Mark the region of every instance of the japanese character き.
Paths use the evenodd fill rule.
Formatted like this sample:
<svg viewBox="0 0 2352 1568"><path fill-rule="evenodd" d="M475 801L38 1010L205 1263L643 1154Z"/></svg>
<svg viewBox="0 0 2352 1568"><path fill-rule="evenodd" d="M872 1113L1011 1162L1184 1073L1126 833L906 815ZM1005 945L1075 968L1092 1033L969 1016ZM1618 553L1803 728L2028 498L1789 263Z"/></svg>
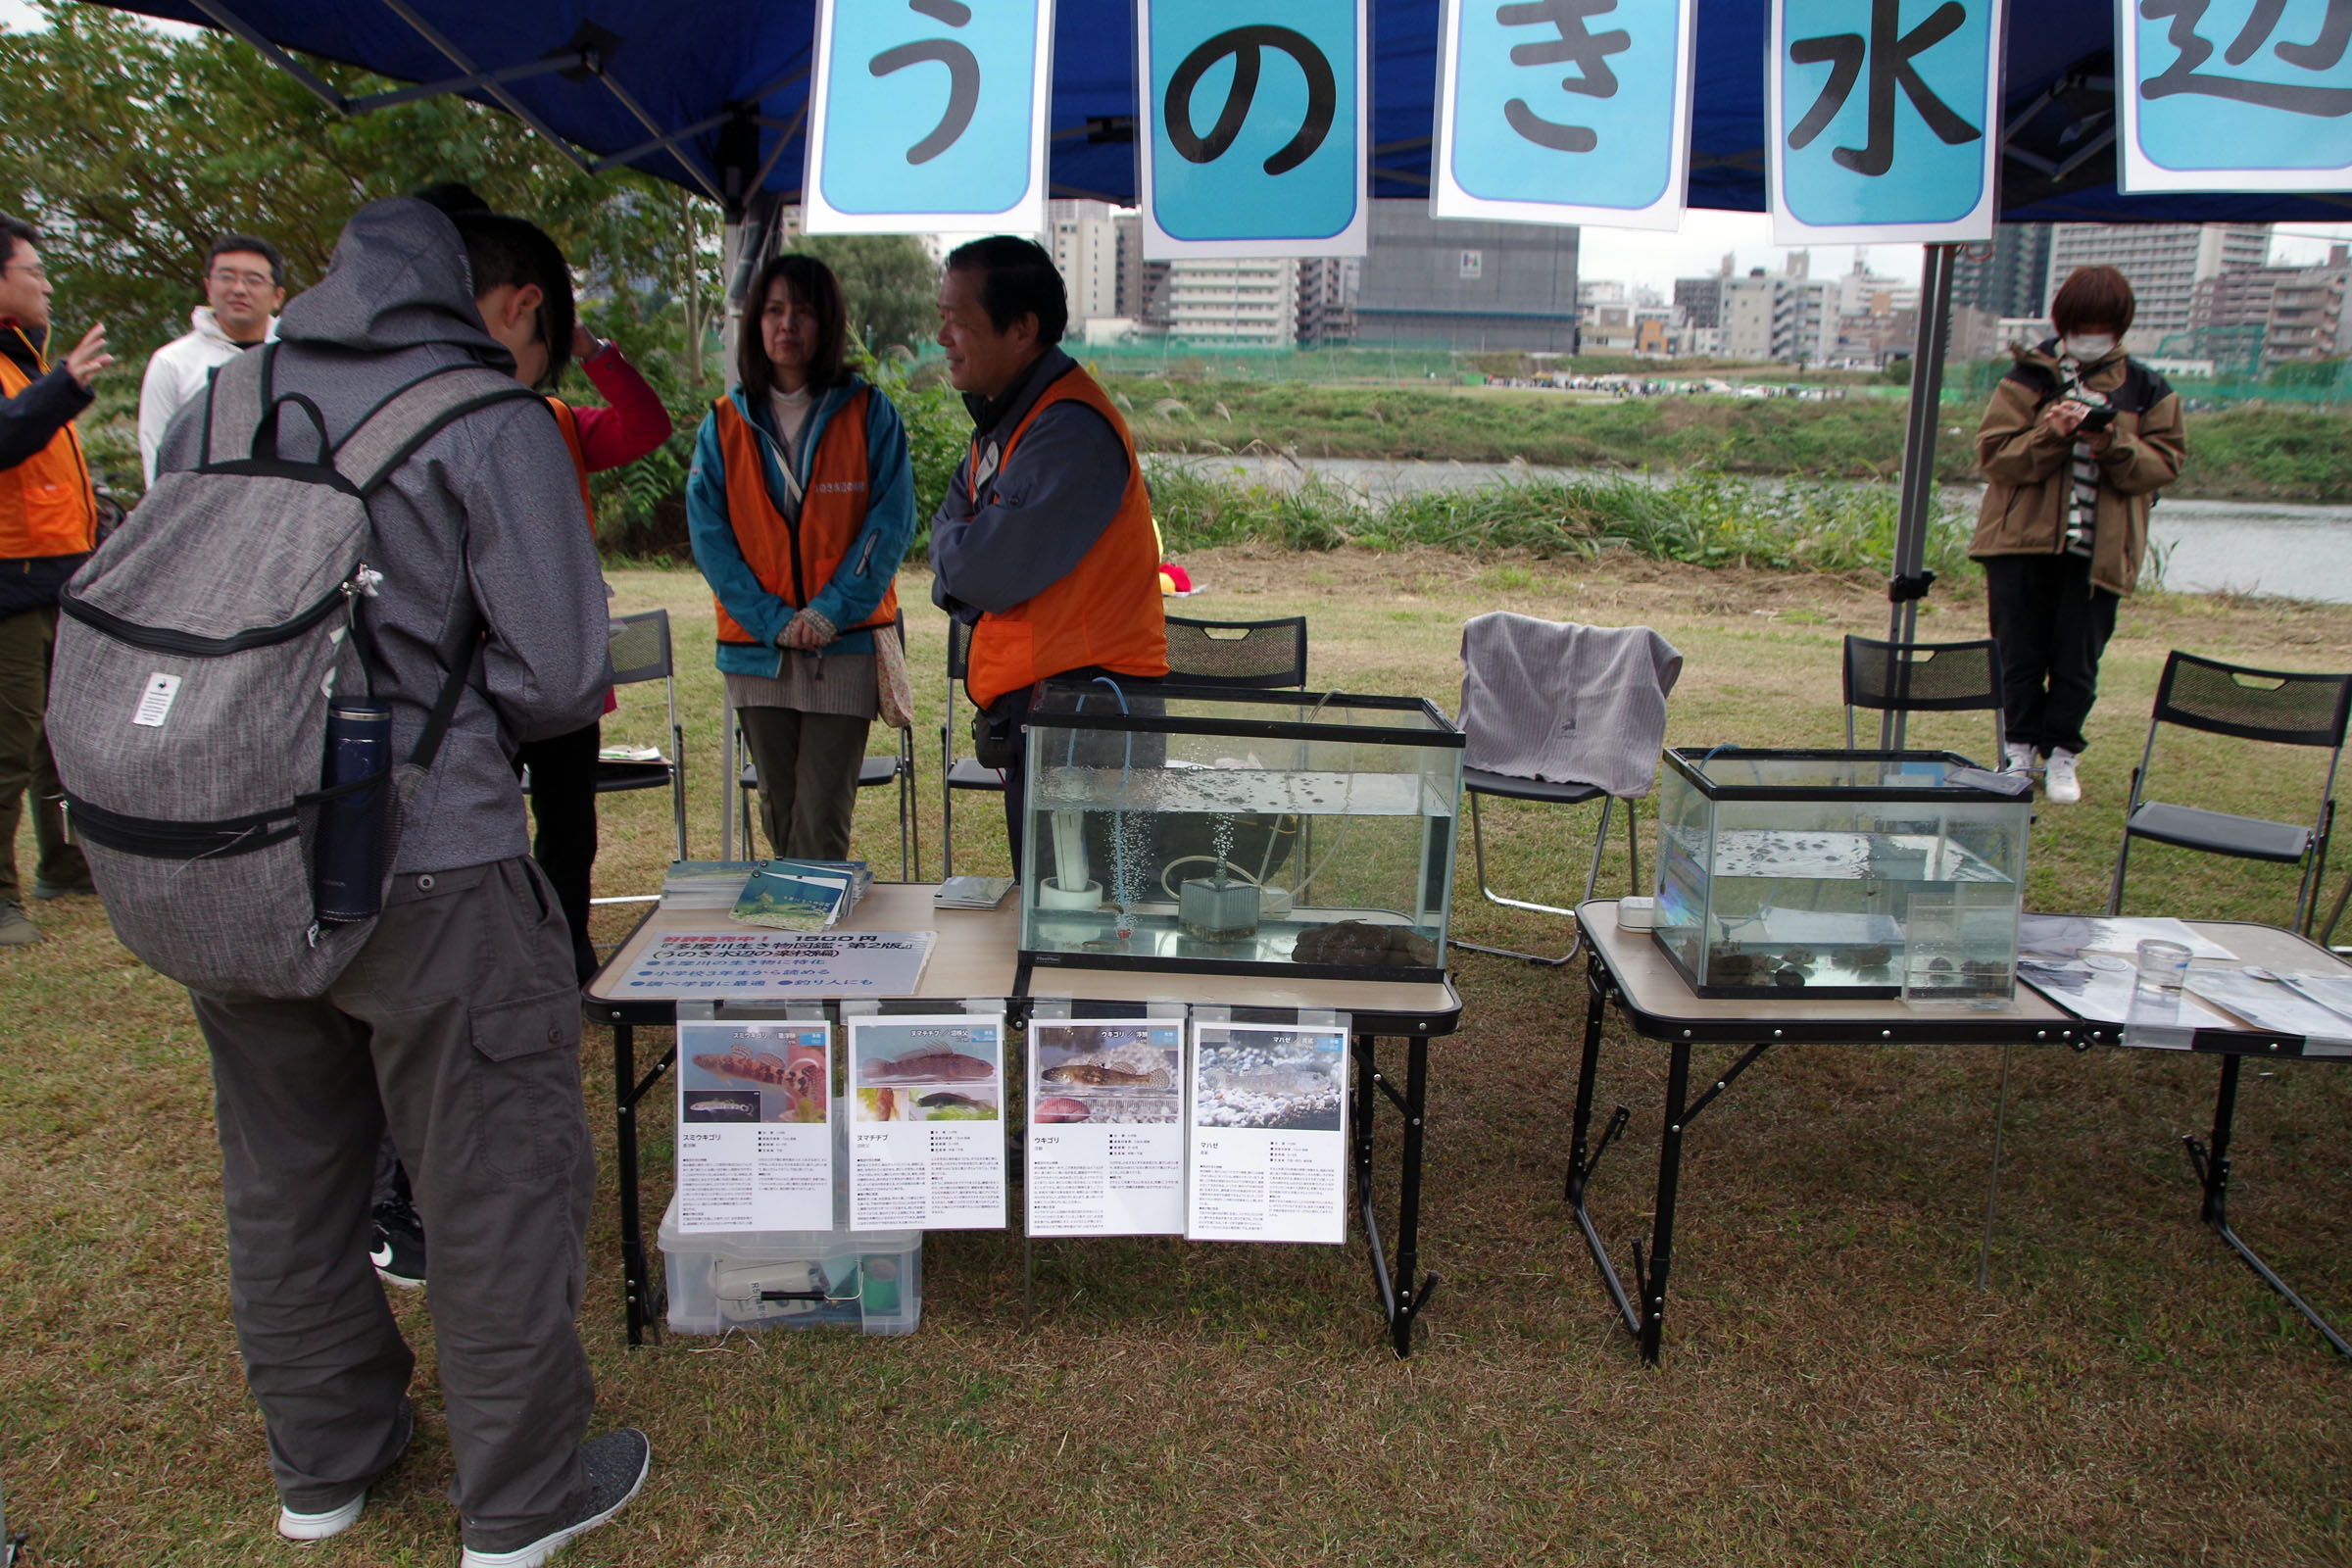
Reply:
<svg viewBox="0 0 2352 1568"><path fill-rule="evenodd" d="M1579 74L1561 80L1563 90L1596 98L1614 97L1620 84L1606 58L1631 47L1630 33L1620 29L1594 34L1587 29L1588 19L1615 10L1616 0L1528 0L1496 7L1495 22L1507 27L1550 24L1559 33L1557 39L1515 44L1509 53L1512 64L1525 66L1573 62ZM1597 134L1589 127L1549 121L1538 115L1523 99L1513 98L1504 105L1504 116L1515 132L1538 145L1568 152L1588 152L1597 145Z"/></svg>

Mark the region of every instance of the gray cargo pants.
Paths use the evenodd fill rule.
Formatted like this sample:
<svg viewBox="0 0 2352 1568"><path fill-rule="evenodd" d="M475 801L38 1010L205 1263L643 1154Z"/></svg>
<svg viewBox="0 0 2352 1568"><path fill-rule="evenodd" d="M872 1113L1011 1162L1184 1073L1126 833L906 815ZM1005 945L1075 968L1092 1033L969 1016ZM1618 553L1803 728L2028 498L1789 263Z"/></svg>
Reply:
<svg viewBox="0 0 2352 1568"><path fill-rule="evenodd" d="M579 1080L580 1014L564 913L541 871L524 858L398 878L377 930L325 998L312 1002L195 996L196 1016L211 1049L223 1170L233 1315L247 1381L267 1422L270 1466L283 1503L304 1512L332 1508L391 1461L413 1362L368 1261L369 1201L377 1146L387 1126L409 1170L432 1249L429 1299L456 1479L451 1491L470 1547L511 1551L575 1516L589 1490L576 1452L593 1405L593 1382L576 1329L595 1172Z"/></svg>

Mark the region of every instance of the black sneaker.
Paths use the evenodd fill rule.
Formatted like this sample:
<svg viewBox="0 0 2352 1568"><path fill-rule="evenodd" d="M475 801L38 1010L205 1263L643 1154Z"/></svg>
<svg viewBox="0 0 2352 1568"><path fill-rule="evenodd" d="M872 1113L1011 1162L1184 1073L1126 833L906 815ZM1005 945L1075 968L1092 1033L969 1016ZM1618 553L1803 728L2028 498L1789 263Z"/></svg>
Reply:
<svg viewBox="0 0 2352 1568"><path fill-rule="evenodd" d="M564 1546L609 1520L639 1492L650 1469L650 1442L641 1430L623 1428L580 1445L579 1452L591 1491L579 1517L525 1545L505 1551L485 1551L468 1546L463 1552L459 1568L539 1568Z"/></svg>
<svg viewBox="0 0 2352 1568"><path fill-rule="evenodd" d="M372 1211L374 1224L369 1257L381 1281L397 1289L414 1290L426 1284L426 1243L420 1221L411 1203L396 1199L377 1203Z"/></svg>

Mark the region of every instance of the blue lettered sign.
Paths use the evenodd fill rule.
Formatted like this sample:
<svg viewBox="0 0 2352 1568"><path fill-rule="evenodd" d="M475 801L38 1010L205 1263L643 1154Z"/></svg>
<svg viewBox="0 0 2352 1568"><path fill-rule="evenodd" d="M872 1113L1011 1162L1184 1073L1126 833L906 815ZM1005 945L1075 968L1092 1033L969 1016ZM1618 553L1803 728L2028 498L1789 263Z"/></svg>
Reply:
<svg viewBox="0 0 2352 1568"><path fill-rule="evenodd" d="M2117 103L2121 116L2120 188L2131 193L2188 191L2303 192L2352 190L2352 7L2327 0L2119 0Z"/></svg>
<svg viewBox="0 0 2352 1568"><path fill-rule="evenodd" d="M1438 113L1431 173L1435 217L1674 228L1680 223L1687 170L1694 0L1452 0L1442 31Z"/></svg>
<svg viewBox="0 0 2352 1568"><path fill-rule="evenodd" d="M1277 10L1258 0L1142 0L1138 23L1139 79L1149 133L1138 164L1146 258L1352 256L1364 255L1368 197L1366 0L1289 0Z"/></svg>
<svg viewBox="0 0 2352 1568"><path fill-rule="evenodd" d="M1767 78L1769 182L1776 243L1984 240L1992 236L1999 136L1997 97L2002 0L1775 0Z"/></svg>
<svg viewBox="0 0 2352 1568"><path fill-rule="evenodd" d="M1051 0L820 0L816 58L809 104L803 223L808 232L910 232L993 228L1035 234L1044 230Z"/></svg>

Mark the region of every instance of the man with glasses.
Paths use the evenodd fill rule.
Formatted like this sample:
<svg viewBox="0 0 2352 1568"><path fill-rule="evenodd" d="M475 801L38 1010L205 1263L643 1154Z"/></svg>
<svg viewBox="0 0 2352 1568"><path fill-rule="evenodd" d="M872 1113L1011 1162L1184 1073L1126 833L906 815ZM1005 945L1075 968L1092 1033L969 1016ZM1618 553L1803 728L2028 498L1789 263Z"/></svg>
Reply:
<svg viewBox="0 0 2352 1568"><path fill-rule="evenodd" d="M39 234L29 223L0 213L0 948L38 943L41 934L23 911L13 851L24 796L32 793L38 861L33 896L42 899L93 891L82 853L67 840L60 804L62 793L43 723L60 588L95 547L96 510L85 459L72 420L93 401L89 383L111 363L102 326L92 326L60 365L49 362L51 285L36 247Z"/></svg>
<svg viewBox="0 0 2352 1568"><path fill-rule="evenodd" d="M213 370L276 335L276 312L285 300L282 258L271 242L247 234L227 233L216 239L207 258L204 279L207 304L191 311L191 331L158 350L149 360L141 389L138 436L145 480L150 487L155 480L157 455L173 415L204 388Z"/></svg>

